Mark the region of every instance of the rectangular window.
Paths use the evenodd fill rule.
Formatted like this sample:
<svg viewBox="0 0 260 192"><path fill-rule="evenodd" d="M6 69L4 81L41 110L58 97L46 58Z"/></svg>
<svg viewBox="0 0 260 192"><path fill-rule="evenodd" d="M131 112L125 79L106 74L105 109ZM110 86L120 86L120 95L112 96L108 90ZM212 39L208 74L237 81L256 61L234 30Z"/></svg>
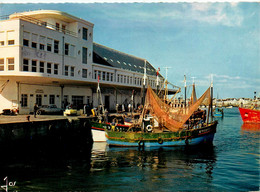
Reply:
<svg viewBox="0 0 260 192"><path fill-rule="evenodd" d="M33 48L37 48L37 43L36 42L32 42L31 48L32 47Z"/></svg>
<svg viewBox="0 0 260 192"><path fill-rule="evenodd" d="M88 59L87 55L88 53L88 49L84 47L82 49L82 63L87 64L87 59Z"/></svg>
<svg viewBox="0 0 260 192"><path fill-rule="evenodd" d="M121 81L120 80L120 75L118 73L117 78L117 82Z"/></svg>
<svg viewBox="0 0 260 192"><path fill-rule="evenodd" d="M129 76L127 76L127 84L129 84Z"/></svg>
<svg viewBox="0 0 260 192"><path fill-rule="evenodd" d="M47 63L47 73L51 74L52 69L50 68L52 68L52 64L51 63Z"/></svg>
<svg viewBox="0 0 260 192"><path fill-rule="evenodd" d="M65 55L69 55L69 44L65 43Z"/></svg>
<svg viewBox="0 0 260 192"><path fill-rule="evenodd" d="M56 23L56 29L58 32L60 28L60 24L58 23Z"/></svg>
<svg viewBox="0 0 260 192"><path fill-rule="evenodd" d="M105 81L106 72L102 72L102 80Z"/></svg>
<svg viewBox="0 0 260 192"><path fill-rule="evenodd" d="M71 67L71 76L74 76L74 71L75 67Z"/></svg>
<svg viewBox="0 0 260 192"><path fill-rule="evenodd" d="M29 71L29 60L27 59L23 59L23 71Z"/></svg>
<svg viewBox="0 0 260 192"><path fill-rule="evenodd" d="M39 39L39 49L41 50L45 50L46 38L45 36L40 36Z"/></svg>
<svg viewBox="0 0 260 192"><path fill-rule="evenodd" d="M121 75L121 83L123 83L123 75Z"/></svg>
<svg viewBox="0 0 260 192"><path fill-rule="evenodd" d="M40 50L44 50L45 49L45 45L44 44L40 44L40 48L39 46Z"/></svg>
<svg viewBox="0 0 260 192"><path fill-rule="evenodd" d="M95 69L94 74L94 79L97 79L97 71Z"/></svg>
<svg viewBox="0 0 260 192"><path fill-rule="evenodd" d="M52 47L53 39L49 38L47 38L47 51L52 52Z"/></svg>
<svg viewBox="0 0 260 192"><path fill-rule="evenodd" d="M82 69L82 78L87 78L87 69Z"/></svg>
<svg viewBox="0 0 260 192"><path fill-rule="evenodd" d="M100 80L101 78L101 71L98 71L98 76Z"/></svg>
<svg viewBox="0 0 260 192"><path fill-rule="evenodd" d="M83 101L84 97L82 96L72 96L72 101L73 105L78 106L83 104Z"/></svg>
<svg viewBox="0 0 260 192"><path fill-rule="evenodd" d="M58 75L58 64L54 64L54 74L57 75Z"/></svg>
<svg viewBox="0 0 260 192"><path fill-rule="evenodd" d="M106 80L109 81L110 75L110 73L108 71L106 75Z"/></svg>
<svg viewBox="0 0 260 192"><path fill-rule="evenodd" d="M88 38L88 29L87 28L83 28L83 32L82 36L83 34L82 38L85 40L89 39Z"/></svg>
<svg viewBox="0 0 260 192"><path fill-rule="evenodd" d="M48 43L47 44L47 51L51 52L52 50L52 44Z"/></svg>
<svg viewBox="0 0 260 192"><path fill-rule="evenodd" d="M0 46L4 46L4 41L0 41Z"/></svg>
<svg viewBox="0 0 260 192"><path fill-rule="evenodd" d="M114 81L114 74L112 73L110 73L110 81Z"/></svg>
<svg viewBox="0 0 260 192"><path fill-rule="evenodd" d="M8 65L8 70L12 70L10 71L14 70L14 58L7 58L8 62L7 61Z"/></svg>
<svg viewBox="0 0 260 192"><path fill-rule="evenodd" d="M37 72L37 61L36 60L32 60L32 64L31 69L32 72Z"/></svg>
<svg viewBox="0 0 260 192"><path fill-rule="evenodd" d="M49 104L55 104L55 95L49 95Z"/></svg>
<svg viewBox="0 0 260 192"><path fill-rule="evenodd" d="M69 66L65 66L65 76L68 76L69 72Z"/></svg>
<svg viewBox="0 0 260 192"><path fill-rule="evenodd" d="M14 45L15 43L15 41L13 40L8 40L8 45Z"/></svg>
<svg viewBox="0 0 260 192"><path fill-rule="evenodd" d="M42 106L42 95L38 94L36 94L36 103L38 106Z"/></svg>
<svg viewBox="0 0 260 192"><path fill-rule="evenodd" d="M0 58L0 71L4 71L4 58Z"/></svg>
<svg viewBox="0 0 260 192"><path fill-rule="evenodd" d="M42 60L40 63L40 72L43 73L44 73L44 62Z"/></svg>
<svg viewBox="0 0 260 192"><path fill-rule="evenodd" d="M27 46L28 48L29 44L29 40L25 39L23 39L23 46Z"/></svg>
<svg viewBox="0 0 260 192"><path fill-rule="evenodd" d="M55 40L54 41L54 53L59 53L59 41Z"/></svg>
<svg viewBox="0 0 260 192"><path fill-rule="evenodd" d="M28 95L26 94L22 94L21 97L21 107L27 107L28 105Z"/></svg>

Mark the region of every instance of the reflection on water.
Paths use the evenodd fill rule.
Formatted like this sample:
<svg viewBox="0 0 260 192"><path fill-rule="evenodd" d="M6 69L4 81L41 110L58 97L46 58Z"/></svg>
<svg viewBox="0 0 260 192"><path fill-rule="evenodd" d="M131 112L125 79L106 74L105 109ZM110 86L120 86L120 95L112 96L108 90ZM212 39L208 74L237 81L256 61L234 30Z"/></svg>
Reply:
<svg viewBox="0 0 260 192"><path fill-rule="evenodd" d="M244 131L248 131L252 132L255 131L259 131L260 133L260 123L243 123L241 127L242 130Z"/></svg>
<svg viewBox="0 0 260 192"><path fill-rule="evenodd" d="M94 172L98 171L113 172L113 173L117 172L120 174L122 170L127 169L128 171L127 175L131 177L135 177L137 173L142 174L149 173L149 178L153 177L151 182L162 182L163 180L167 181L170 179L176 179L177 182L181 178L190 178L190 183L196 175L209 181L211 180L214 167L216 164L216 154L213 146L205 148L201 148L197 147L189 148L182 147L178 148L163 148L139 150L136 148L112 148L100 143L94 143L92 152L91 163L91 171ZM141 180L149 182L143 176ZM173 186L175 182L171 181ZM134 173L130 171L134 169Z"/></svg>
<svg viewBox="0 0 260 192"><path fill-rule="evenodd" d="M243 125L239 113L237 109L224 110L225 114L224 119L220 119L214 141L214 145L206 148L194 147L155 148L140 150L136 148L110 148L105 143L86 143L84 139L77 138L68 142L60 142L55 139L46 141L38 141L32 145L31 143L25 143L12 150L6 146L0 146L1 155L0 162L0 187L5 183L3 179L7 176L10 181L16 181L16 185L8 191L110 191L182 191L255 191L259 190L259 145L260 131L249 125Z"/></svg>

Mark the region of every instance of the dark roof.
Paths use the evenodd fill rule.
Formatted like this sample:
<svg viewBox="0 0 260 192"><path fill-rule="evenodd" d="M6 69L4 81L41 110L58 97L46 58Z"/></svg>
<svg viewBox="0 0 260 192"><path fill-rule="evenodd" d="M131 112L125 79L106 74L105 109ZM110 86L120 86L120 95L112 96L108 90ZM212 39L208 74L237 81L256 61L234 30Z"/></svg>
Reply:
<svg viewBox="0 0 260 192"><path fill-rule="evenodd" d="M122 69L127 70L129 70L135 72L144 73L144 69L145 59L140 58L115 50L99 44L95 43L93 43L93 62L95 63ZM147 60L146 63L146 71L148 75L152 75L156 76L156 70Z"/></svg>

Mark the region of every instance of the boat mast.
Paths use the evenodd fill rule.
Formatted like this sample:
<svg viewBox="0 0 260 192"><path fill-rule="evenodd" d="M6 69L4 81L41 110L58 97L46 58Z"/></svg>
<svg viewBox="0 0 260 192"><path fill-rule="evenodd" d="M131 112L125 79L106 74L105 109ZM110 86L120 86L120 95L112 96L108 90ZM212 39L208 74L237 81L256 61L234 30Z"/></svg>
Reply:
<svg viewBox="0 0 260 192"><path fill-rule="evenodd" d="M186 115L186 94L187 90L186 79L186 75L184 75L184 79L185 93L185 104L184 102L185 113Z"/></svg>
<svg viewBox="0 0 260 192"><path fill-rule="evenodd" d="M172 67L163 67L166 69L166 73L165 86L165 96L164 100L166 104L167 100L168 90L167 84L168 86L168 79L167 81L168 77L168 69Z"/></svg>
<svg viewBox="0 0 260 192"><path fill-rule="evenodd" d="M210 100L211 114L211 119L213 122L213 75L211 75L211 90L210 99L211 101Z"/></svg>
<svg viewBox="0 0 260 192"><path fill-rule="evenodd" d="M145 59L144 67L144 71L143 84L143 89L142 100L142 104L144 107L145 101L145 92L146 78L147 78L146 75L146 61Z"/></svg>
<svg viewBox="0 0 260 192"><path fill-rule="evenodd" d="M99 83L100 78L98 74L98 81L97 94L98 98L99 96L98 101L100 100L102 109L102 113L103 115L105 111L104 108L102 100L102 96L101 91L99 84Z"/></svg>
<svg viewBox="0 0 260 192"><path fill-rule="evenodd" d="M210 99L209 103L210 101L208 111L207 121L207 125L209 122L209 118L211 115L211 121L213 121L213 115L212 104L213 98L212 100L213 94L213 75L211 74L210 78L211 78L210 93Z"/></svg>
<svg viewBox="0 0 260 192"><path fill-rule="evenodd" d="M160 69L159 67L156 74L157 76L156 84L157 90L156 88L156 93L158 96L159 88L159 73Z"/></svg>

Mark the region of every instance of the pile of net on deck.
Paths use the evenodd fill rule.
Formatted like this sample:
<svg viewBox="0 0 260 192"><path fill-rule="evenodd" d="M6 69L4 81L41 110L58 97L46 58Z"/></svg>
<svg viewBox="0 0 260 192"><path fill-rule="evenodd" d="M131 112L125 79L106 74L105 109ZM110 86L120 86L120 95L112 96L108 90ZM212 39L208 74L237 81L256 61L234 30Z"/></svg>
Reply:
<svg viewBox="0 0 260 192"><path fill-rule="evenodd" d="M210 88L208 88L202 96L193 103L185 108L174 108L167 104L161 99L157 96L155 92L152 90L150 86L149 86L147 90L145 104L144 109L144 113L149 112L159 123L159 124L168 129L171 131L177 131L183 128L183 126L185 123L190 117L198 108L201 104L205 105L209 105L210 101Z"/></svg>

